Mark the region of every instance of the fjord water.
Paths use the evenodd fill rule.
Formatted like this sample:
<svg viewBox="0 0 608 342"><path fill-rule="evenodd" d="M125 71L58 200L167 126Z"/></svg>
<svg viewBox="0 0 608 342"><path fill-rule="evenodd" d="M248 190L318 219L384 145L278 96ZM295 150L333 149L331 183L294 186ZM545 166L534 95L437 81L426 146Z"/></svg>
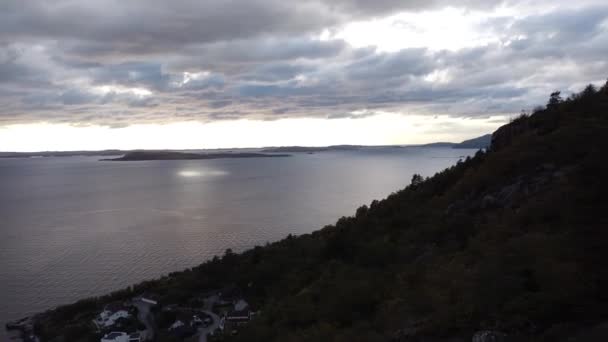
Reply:
<svg viewBox="0 0 608 342"><path fill-rule="evenodd" d="M0 159L0 323L85 297L103 294L137 282L196 265L230 248L237 251L283 238L288 234L304 234L335 222L340 216L353 214L356 208L407 186L413 173L429 176L457 162L460 157L476 151L448 148L385 148L311 154L295 154L287 158L231 159L180 161L104 162L95 157Z"/></svg>

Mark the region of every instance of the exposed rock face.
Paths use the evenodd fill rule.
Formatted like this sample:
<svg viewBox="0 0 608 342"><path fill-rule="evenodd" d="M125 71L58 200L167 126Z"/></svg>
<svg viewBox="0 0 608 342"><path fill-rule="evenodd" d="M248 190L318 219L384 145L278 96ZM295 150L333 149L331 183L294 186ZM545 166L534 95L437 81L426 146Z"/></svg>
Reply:
<svg viewBox="0 0 608 342"><path fill-rule="evenodd" d="M552 163L540 166L534 174L522 175L513 179L508 183L500 187L495 187L481 193L470 193L467 198L452 203L446 208L445 215L452 215L460 211L473 211L486 210L498 208L507 208L516 209L519 207L519 203L524 202L526 198L547 188L553 183L562 181L572 169L566 168L557 169Z"/></svg>
<svg viewBox="0 0 608 342"><path fill-rule="evenodd" d="M472 342L502 342L506 341L506 334L502 333L502 332L486 330L487 331L480 331L474 334L472 338Z"/></svg>
<svg viewBox="0 0 608 342"><path fill-rule="evenodd" d="M483 197L481 201L480 208L483 209L491 208L496 206L498 202L496 198L493 196L488 194Z"/></svg>

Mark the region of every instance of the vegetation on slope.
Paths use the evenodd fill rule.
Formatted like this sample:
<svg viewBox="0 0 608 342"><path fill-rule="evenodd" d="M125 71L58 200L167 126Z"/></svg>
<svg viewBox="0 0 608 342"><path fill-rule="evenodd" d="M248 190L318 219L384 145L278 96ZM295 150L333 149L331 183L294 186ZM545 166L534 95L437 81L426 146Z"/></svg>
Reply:
<svg viewBox="0 0 608 342"><path fill-rule="evenodd" d="M598 90L591 86L563 101L555 92L546 108L529 115L523 115L494 133L490 149L424 180L417 175L408 187L370 205L359 208L353 217L342 217L336 224L307 235L293 237L237 255L230 252L192 269L172 274L157 281L146 282L104 298L91 299L55 310L38 330L47 338L71 332L71 341L90 338L69 330L79 328L78 317L99 308L103 302L145 292L158 294L163 303L187 303L204 291L235 283L261 314L231 339L237 341L429 341L459 338L469 340L475 331L487 329L502 331L511 339L524 341L582 339L590 341L605 334L597 327L608 320L608 224L608 164L606 160L608 124L608 85Z"/></svg>
<svg viewBox="0 0 608 342"><path fill-rule="evenodd" d="M458 144L454 144L453 148L459 148L466 149L470 148L475 149L481 149L479 148L485 149L489 147L490 147L491 143L492 134L487 134L482 136L464 141Z"/></svg>

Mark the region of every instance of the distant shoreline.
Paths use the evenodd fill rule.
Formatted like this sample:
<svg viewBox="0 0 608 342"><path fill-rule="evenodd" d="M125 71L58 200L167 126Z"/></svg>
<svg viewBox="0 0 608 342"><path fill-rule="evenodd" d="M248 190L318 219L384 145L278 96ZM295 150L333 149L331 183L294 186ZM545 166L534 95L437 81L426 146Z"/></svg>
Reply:
<svg viewBox="0 0 608 342"><path fill-rule="evenodd" d="M87 150L75 151L49 151L27 152L0 152L0 159L13 158L65 157L80 156L101 156L105 157L116 156L123 156L133 153L178 153L192 155L202 155L205 157L187 158L167 158L170 159L207 159L230 158L271 157L284 157L288 155L278 155L278 153L311 153L337 151L354 151L366 149L395 148L427 148L431 147L444 148L467 149L484 149L490 146L491 140L491 133L486 135L456 143L446 142L438 142L425 144L411 145L333 145L316 147L314 146L280 146L257 148L231 148L209 149L157 150L120 150L114 149L94 151ZM271 156L266 153L273 153ZM151 160L161 160L159 159L148 159ZM122 160L119 158L109 158Z"/></svg>
<svg viewBox="0 0 608 342"><path fill-rule="evenodd" d="M194 153L172 152L155 152L139 151L137 152L130 152L119 158L111 158L99 159L102 161L140 161L163 160L195 160L218 159L256 158L265 158L288 157L292 156L288 154L275 154L253 153Z"/></svg>

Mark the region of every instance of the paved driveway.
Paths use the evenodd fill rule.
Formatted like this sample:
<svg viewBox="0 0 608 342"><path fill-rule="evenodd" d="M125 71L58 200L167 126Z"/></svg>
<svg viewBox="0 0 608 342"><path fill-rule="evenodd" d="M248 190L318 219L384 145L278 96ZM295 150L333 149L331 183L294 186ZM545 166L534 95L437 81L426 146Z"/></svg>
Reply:
<svg viewBox="0 0 608 342"><path fill-rule="evenodd" d="M216 330L219 326L220 321L220 317L211 311L213 305L220 299L216 295L207 298L205 302L204 310L201 311L210 316L211 316L213 321L212 324L207 327L201 327L199 330L199 342L207 342L207 334L212 332Z"/></svg>
<svg viewBox="0 0 608 342"><path fill-rule="evenodd" d="M151 341L154 337L156 329L155 326L153 316L150 311L152 305L148 303L144 302L140 300L136 300L133 304L137 307L138 311L138 320L143 324L144 324L148 333L147 339Z"/></svg>

